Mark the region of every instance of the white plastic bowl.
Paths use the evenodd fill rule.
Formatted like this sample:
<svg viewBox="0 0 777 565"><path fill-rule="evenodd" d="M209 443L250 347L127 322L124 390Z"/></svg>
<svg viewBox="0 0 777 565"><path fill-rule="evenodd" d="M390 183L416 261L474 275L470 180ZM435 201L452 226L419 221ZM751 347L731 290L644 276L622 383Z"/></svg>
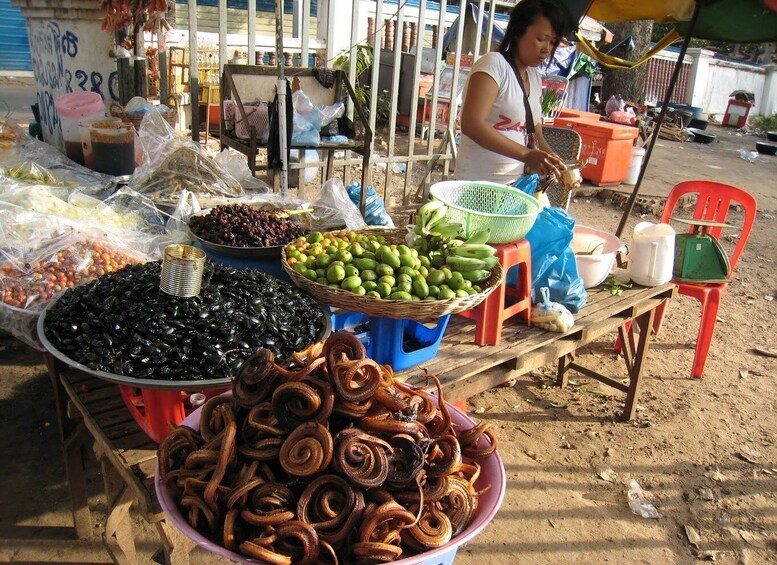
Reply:
<svg viewBox="0 0 777 565"><path fill-rule="evenodd" d="M571 243L576 259L579 274L582 278L586 289L597 286L605 280L615 265L617 252L625 247L623 242L613 234L577 224L574 229L573 238Z"/></svg>

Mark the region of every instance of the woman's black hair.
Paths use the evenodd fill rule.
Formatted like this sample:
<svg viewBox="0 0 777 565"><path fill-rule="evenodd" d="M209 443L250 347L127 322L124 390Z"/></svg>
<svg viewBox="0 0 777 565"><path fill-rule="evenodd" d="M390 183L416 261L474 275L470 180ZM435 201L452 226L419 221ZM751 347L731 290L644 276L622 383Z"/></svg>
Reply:
<svg viewBox="0 0 777 565"><path fill-rule="evenodd" d="M525 34L528 27L534 23L539 16L543 16L548 19L556 35L560 39L570 33L575 26L568 11L562 4L552 0L520 0L513 9L505 33L504 38L499 46L497 51L513 56L517 47L519 39ZM555 51L555 46L550 58L551 60Z"/></svg>

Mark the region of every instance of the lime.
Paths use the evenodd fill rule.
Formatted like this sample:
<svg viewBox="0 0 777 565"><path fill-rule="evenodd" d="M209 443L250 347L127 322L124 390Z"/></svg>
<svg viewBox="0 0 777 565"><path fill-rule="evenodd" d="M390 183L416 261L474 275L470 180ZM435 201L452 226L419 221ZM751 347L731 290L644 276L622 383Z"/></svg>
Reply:
<svg viewBox="0 0 777 565"><path fill-rule="evenodd" d="M345 276L348 277L359 275L359 269L355 266L352 264L347 264L344 269L345 271Z"/></svg>
<svg viewBox="0 0 777 565"><path fill-rule="evenodd" d="M396 285L397 281L396 281L395 277L388 275L384 276L382 276L376 281L380 284L383 283L388 285L390 288Z"/></svg>
<svg viewBox="0 0 777 565"><path fill-rule="evenodd" d="M339 283L345 279L345 270L343 266L334 264L327 269L326 278L331 283Z"/></svg>
<svg viewBox="0 0 777 565"><path fill-rule="evenodd" d="M438 297L440 293L440 289L438 286L434 285L429 285L429 296L434 298Z"/></svg>
<svg viewBox="0 0 777 565"><path fill-rule="evenodd" d="M412 277L416 275L417 275L417 271L414 269L408 266L401 266L396 272L400 275L404 274L408 275Z"/></svg>
<svg viewBox="0 0 777 565"><path fill-rule="evenodd" d="M303 273L306 278L312 281L315 281L318 277L316 271L311 269L308 269Z"/></svg>
<svg viewBox="0 0 777 565"><path fill-rule="evenodd" d="M306 238L305 238L307 242L311 243L315 243L320 242L324 239L324 237L322 233L318 231L314 231L310 233L309 233Z"/></svg>
<svg viewBox="0 0 777 565"><path fill-rule="evenodd" d="M413 286L412 282L398 282L395 288L398 291L410 293L413 291Z"/></svg>
<svg viewBox="0 0 777 565"><path fill-rule="evenodd" d="M444 272L436 269L431 269L428 273L426 279L428 284L433 285L439 285L444 283L446 279Z"/></svg>
<svg viewBox="0 0 777 565"><path fill-rule="evenodd" d="M333 260L331 255L325 253L321 253L316 259L316 266L322 268L327 268Z"/></svg>
<svg viewBox="0 0 777 565"><path fill-rule="evenodd" d="M374 298L380 299L382 298L380 294L374 290L372 290L366 292L366 296Z"/></svg>
<svg viewBox="0 0 777 565"><path fill-rule="evenodd" d="M423 278L419 278L413 282L413 288L414 294L420 298L426 298L429 294L429 288L426 282Z"/></svg>
<svg viewBox="0 0 777 565"><path fill-rule="evenodd" d="M356 287L360 287L362 282L361 278L358 276L348 276L340 283L340 287L345 290L353 291ZM362 286L362 293L365 292Z"/></svg>
<svg viewBox="0 0 777 565"><path fill-rule="evenodd" d="M439 299L446 300L452 299L456 297L456 292L455 292L448 288L444 288L446 289L441 289L439 293Z"/></svg>
<svg viewBox="0 0 777 565"><path fill-rule="evenodd" d="M396 277L397 284L398 283L407 282L412 283L413 278L411 275L405 274L401 274Z"/></svg>
<svg viewBox="0 0 777 565"><path fill-rule="evenodd" d="M384 263L379 263L374 269L379 276L394 275L394 269L390 266Z"/></svg>
<svg viewBox="0 0 777 565"><path fill-rule="evenodd" d="M356 242L355 242L350 246L349 250L353 257L359 257L363 255L364 251L364 249L360 243Z"/></svg>
<svg viewBox="0 0 777 565"><path fill-rule="evenodd" d="M353 260L353 255L346 249L340 249L335 256L338 260L342 261L345 263L349 263Z"/></svg>
<svg viewBox="0 0 777 565"><path fill-rule="evenodd" d="M375 271L367 269L360 272L360 275L363 281L376 281L378 277Z"/></svg>
<svg viewBox="0 0 777 565"><path fill-rule="evenodd" d="M392 286L384 282L379 282L374 290L383 298L387 297L391 294Z"/></svg>
<svg viewBox="0 0 777 565"><path fill-rule="evenodd" d="M373 280L364 280L364 276L363 278L364 273L362 273L362 281L363 279L362 285L365 289L368 292L376 289L378 283Z"/></svg>
<svg viewBox="0 0 777 565"><path fill-rule="evenodd" d="M296 262L293 266L293 270L298 273L304 275L304 274L307 269L307 268L303 262Z"/></svg>
<svg viewBox="0 0 777 565"><path fill-rule="evenodd" d="M412 296L407 292L401 291L394 291L389 297L390 300L404 300L408 301L412 300Z"/></svg>

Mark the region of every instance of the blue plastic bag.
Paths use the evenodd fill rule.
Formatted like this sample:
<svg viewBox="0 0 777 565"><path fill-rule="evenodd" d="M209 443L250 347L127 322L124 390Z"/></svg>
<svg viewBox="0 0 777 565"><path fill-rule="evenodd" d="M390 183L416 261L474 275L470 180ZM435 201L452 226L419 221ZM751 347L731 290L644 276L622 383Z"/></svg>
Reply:
<svg viewBox="0 0 777 565"><path fill-rule="evenodd" d="M530 196L535 196L535 193L540 184L541 178L537 173L522 176L512 184L512 187L520 190Z"/></svg>
<svg viewBox="0 0 777 565"><path fill-rule="evenodd" d="M375 226L394 227L394 223L386 211L383 201L372 186L368 186L367 192L365 210L365 221L368 225ZM356 181L346 188L349 197L354 204L358 207L360 206L361 190L361 184Z"/></svg>
<svg viewBox="0 0 777 565"><path fill-rule="evenodd" d="M574 314L587 303L587 295L583 280L579 275L575 256L571 246L575 221L560 207L546 207L541 210L532 228L526 236L531 246L532 274L532 303L541 302L539 288L546 287L550 290L550 300L561 304ZM516 286L518 274L517 267L508 270L507 281L510 286Z"/></svg>

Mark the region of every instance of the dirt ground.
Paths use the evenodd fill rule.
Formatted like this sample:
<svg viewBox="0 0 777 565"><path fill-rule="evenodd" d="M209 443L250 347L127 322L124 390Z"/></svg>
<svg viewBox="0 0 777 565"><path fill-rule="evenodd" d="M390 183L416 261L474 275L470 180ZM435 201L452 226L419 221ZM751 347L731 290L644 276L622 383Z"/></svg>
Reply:
<svg viewBox="0 0 777 565"><path fill-rule="evenodd" d="M552 368L516 378L514 386L494 389L469 399L469 415L489 422L495 429L508 478L506 498L496 518L479 536L458 551L457 565L533 563L691 563L704 558L725 564L777 563L777 385L777 359L757 354L755 348L777 348L777 255L773 252L777 236L777 158L760 157L752 164L739 158L739 147L754 147L755 138L719 129L721 142L708 146L661 141L646 178L645 197L629 220L624 239L629 240L633 224L643 219L657 221L650 211L660 211L661 199L677 181L705 177L740 186L757 195L760 209L753 232L719 312L719 319L703 380L689 379L699 315L699 303L681 296L670 305L664 327L650 349L636 421L625 423L615 421L624 395L574 373L572 385L563 391L553 386ZM0 562L36 562L79 563L111 562L99 541L105 514L102 480L93 463L89 474L95 541L79 542L72 540L69 503L50 386L38 353L4 336L0 340L0 454L0 480L4 486L0 511ZM613 231L620 219L623 187L599 192L590 187L575 198L569 210L579 223ZM611 339L603 339L580 352L581 362L614 377L625 377L622 361L613 352ZM657 519L644 519L629 510L625 485L634 478L650 495L661 516ZM157 549L153 535L137 520L137 542L144 563ZM193 556L194 563L221 563L199 549ZM723 243L730 252L739 231L727 229ZM731 223L741 222L742 214L734 210Z"/></svg>

